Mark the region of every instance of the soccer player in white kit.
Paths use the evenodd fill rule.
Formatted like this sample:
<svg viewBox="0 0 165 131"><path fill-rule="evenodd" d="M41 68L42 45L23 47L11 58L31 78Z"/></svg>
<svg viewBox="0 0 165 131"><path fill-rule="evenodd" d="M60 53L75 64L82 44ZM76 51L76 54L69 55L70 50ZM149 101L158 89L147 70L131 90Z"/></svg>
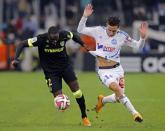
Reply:
<svg viewBox="0 0 165 131"><path fill-rule="evenodd" d="M137 41L133 39L125 32L120 30L119 27L120 21L118 17L110 17L108 18L106 27L100 26L90 27L86 27L86 23L87 19L93 12L93 8L91 4L89 4L85 7L83 15L79 23L77 30L80 33L88 35L93 37L96 41L96 50L94 51L89 51L92 55L96 56L98 69L98 74L100 79L104 85L114 92L112 95L107 96L99 95L98 98L98 102L96 106L96 112L99 113L103 106L107 103L114 103L119 102L124 105L133 116L133 119L138 122L142 122L143 120L142 116L140 114L134 107L127 96L124 93L125 84L124 77L124 71L121 65L120 64L120 51L122 46L126 45L135 48L142 48L145 42L146 34L147 36L148 25L146 22L142 22L140 27L139 28L140 35L140 39L141 40Z"/></svg>

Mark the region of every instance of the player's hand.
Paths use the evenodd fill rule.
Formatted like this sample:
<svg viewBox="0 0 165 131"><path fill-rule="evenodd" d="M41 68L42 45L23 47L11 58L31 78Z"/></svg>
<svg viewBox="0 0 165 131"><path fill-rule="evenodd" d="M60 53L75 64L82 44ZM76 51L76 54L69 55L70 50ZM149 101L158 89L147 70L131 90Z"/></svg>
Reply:
<svg viewBox="0 0 165 131"><path fill-rule="evenodd" d="M17 68L19 64L19 60L17 59L16 59L12 61L11 64L13 68Z"/></svg>
<svg viewBox="0 0 165 131"><path fill-rule="evenodd" d="M84 11L83 16L86 17L90 16L93 12L93 6L90 4L89 4L85 7Z"/></svg>
<svg viewBox="0 0 165 131"><path fill-rule="evenodd" d="M140 27L139 30L141 38L144 39L146 38L148 29L148 23L146 22L142 22Z"/></svg>
<svg viewBox="0 0 165 131"><path fill-rule="evenodd" d="M90 47L85 44L83 46L86 51L90 51L91 50Z"/></svg>

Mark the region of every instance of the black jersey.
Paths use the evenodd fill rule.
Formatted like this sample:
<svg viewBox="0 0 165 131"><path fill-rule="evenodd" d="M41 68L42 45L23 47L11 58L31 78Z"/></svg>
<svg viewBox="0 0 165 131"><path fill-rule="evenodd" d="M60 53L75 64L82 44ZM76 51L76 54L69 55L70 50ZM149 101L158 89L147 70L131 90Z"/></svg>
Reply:
<svg viewBox="0 0 165 131"><path fill-rule="evenodd" d="M38 35L37 37L32 38L28 39L28 45L31 46L38 46L38 49L40 61L41 66L43 69L45 73L53 73L53 71L61 70L62 69L66 67L69 63L69 59L67 54L65 45L67 40L72 39L73 35L73 33L66 31L60 31L59 36L59 40L54 43L51 43L48 38L48 34L47 33Z"/></svg>

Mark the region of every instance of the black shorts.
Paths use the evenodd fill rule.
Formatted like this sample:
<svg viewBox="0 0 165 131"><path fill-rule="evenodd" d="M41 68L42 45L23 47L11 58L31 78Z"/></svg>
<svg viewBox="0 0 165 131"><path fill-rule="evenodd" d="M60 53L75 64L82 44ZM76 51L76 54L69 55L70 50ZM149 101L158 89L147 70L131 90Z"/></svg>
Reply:
<svg viewBox="0 0 165 131"><path fill-rule="evenodd" d="M77 78L73 69L71 65L69 65L64 69L60 69L51 73L45 73L45 76L47 84L49 88L52 93L57 92L57 91L62 89L62 79L67 83L69 83L73 81L77 80Z"/></svg>

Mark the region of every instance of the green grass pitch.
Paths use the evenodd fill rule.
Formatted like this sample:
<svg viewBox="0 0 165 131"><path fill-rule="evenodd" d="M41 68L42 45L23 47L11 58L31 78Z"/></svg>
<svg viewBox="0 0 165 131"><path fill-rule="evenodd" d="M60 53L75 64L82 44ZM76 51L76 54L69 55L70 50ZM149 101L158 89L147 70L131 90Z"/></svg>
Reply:
<svg viewBox="0 0 165 131"><path fill-rule="evenodd" d="M103 109L97 119L96 114L92 109L97 101L97 95L102 94L107 95L113 93L103 86L97 77L96 73L78 73L78 78L81 89L83 91L86 101L88 112L88 116L92 123L92 127L86 127L82 126L81 121L79 109L73 96L66 84L63 84L63 90L66 95L68 95L71 101L71 105L69 109L62 113L56 110L53 104L53 98L49 91L44 79L44 75L40 72L27 73L15 72L0 72L0 131L89 131L155 131L165 131L165 74L126 74L125 78L126 80L126 93L138 111L142 114L144 119L143 123L137 123L133 121L132 117L125 108L125 107L118 103L116 104L107 104Z"/></svg>

